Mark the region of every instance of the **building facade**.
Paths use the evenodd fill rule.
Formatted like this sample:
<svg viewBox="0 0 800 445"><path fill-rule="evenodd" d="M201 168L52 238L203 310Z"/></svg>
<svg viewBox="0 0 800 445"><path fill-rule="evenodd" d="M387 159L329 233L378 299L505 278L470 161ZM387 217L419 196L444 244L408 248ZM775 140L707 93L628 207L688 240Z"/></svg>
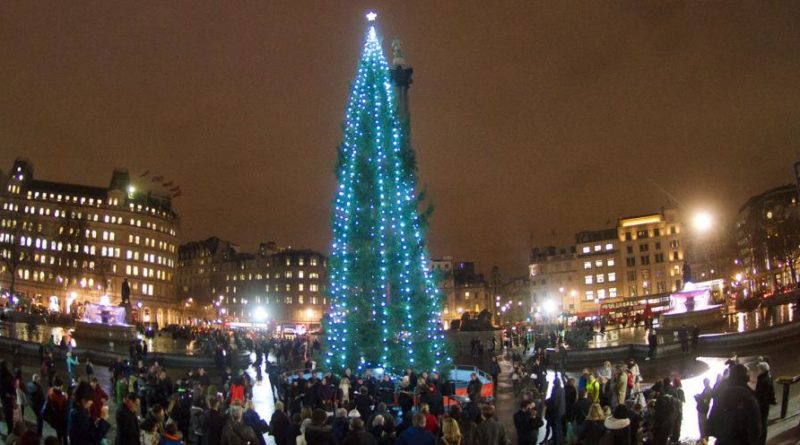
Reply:
<svg viewBox="0 0 800 445"><path fill-rule="evenodd" d="M123 280L128 279L132 301L141 321L165 324L181 322L182 308L176 298L173 280L177 266L179 218L172 209L170 197L137 189L125 169L114 170L109 187L100 187L52 182L35 179L33 165L27 160L17 159L5 179L0 194L0 251L3 261L0 265L0 286L15 293L30 304L68 313L76 303L108 301L112 304L120 303Z"/></svg>
<svg viewBox="0 0 800 445"><path fill-rule="evenodd" d="M792 183L783 186L774 188L752 197L740 208L736 220L736 234L737 256L736 262L743 279L743 287L747 294L771 292L783 287L797 284L796 272L800 253L800 206L798 206L798 187Z"/></svg>
<svg viewBox="0 0 800 445"><path fill-rule="evenodd" d="M669 306L669 294L683 288L684 253L681 238L682 227L677 210L666 210L661 212L642 216L619 218L616 228L578 232L575 237L575 246L559 248L533 249L529 271L532 304L533 308L549 307L551 312L563 313L582 318L604 315L617 316L642 313L648 305L655 313Z"/></svg>
<svg viewBox="0 0 800 445"><path fill-rule="evenodd" d="M210 238L204 241L187 243L180 247L181 265L179 291L181 295L199 302L210 311L211 316L230 321L245 322L271 322L281 325L302 325L310 329L319 327L323 317L329 308L329 302L325 292L327 259L323 254L312 250L303 249L279 248L274 242L262 243L256 253L241 253L234 244L215 238Z"/></svg>
<svg viewBox="0 0 800 445"><path fill-rule="evenodd" d="M448 329L452 320L460 320L465 313L476 317L482 310L487 310L493 314L496 313L489 289L483 275L477 272L474 262L464 261L456 262L449 256L440 258L431 260L431 270L437 275L439 283L439 289L443 299L443 308L442 315L444 328Z"/></svg>

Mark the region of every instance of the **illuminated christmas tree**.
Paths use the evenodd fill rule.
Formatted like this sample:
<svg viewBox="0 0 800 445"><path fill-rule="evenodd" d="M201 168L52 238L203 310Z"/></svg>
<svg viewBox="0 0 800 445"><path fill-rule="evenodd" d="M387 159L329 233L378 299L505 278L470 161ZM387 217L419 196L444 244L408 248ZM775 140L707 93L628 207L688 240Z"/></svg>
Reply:
<svg viewBox="0 0 800 445"><path fill-rule="evenodd" d="M410 366L420 370L441 370L451 363L441 325L441 299L429 267L429 259L425 245L425 221L418 210L423 196L416 194L416 163L409 141L408 122L398 114L396 93L374 24L370 23L347 107L342 141L338 151L337 178L338 182L332 218L333 241L329 265L329 291L332 303L330 317L326 322L325 360L327 367L334 370L375 368L379 367L396 371ZM375 15L371 13L367 16L373 23Z"/></svg>

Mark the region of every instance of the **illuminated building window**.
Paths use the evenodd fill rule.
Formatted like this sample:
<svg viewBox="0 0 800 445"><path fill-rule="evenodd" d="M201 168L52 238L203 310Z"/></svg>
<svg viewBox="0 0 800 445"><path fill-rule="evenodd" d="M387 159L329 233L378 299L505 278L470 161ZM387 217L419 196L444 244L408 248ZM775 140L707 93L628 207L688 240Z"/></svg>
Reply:
<svg viewBox="0 0 800 445"><path fill-rule="evenodd" d="M609 291L609 298L616 298L617 296L617 288L610 288Z"/></svg>
<svg viewBox="0 0 800 445"><path fill-rule="evenodd" d="M585 298L590 301L594 299L594 292L590 290L586 291L585 292Z"/></svg>
<svg viewBox="0 0 800 445"><path fill-rule="evenodd" d="M298 304L303 304L304 302L304 297L303 295L299 295L298 298Z"/></svg>
<svg viewBox="0 0 800 445"><path fill-rule="evenodd" d="M293 302L293 300L291 296L286 296L285 299L285 303L288 304L292 304Z"/></svg>
<svg viewBox="0 0 800 445"><path fill-rule="evenodd" d="M299 272L298 270L298 278L304 278L304 271L300 270Z"/></svg>
<svg viewBox="0 0 800 445"><path fill-rule="evenodd" d="M590 253L591 251L590 247L588 246L584 246L582 250L583 253Z"/></svg>
<svg viewBox="0 0 800 445"><path fill-rule="evenodd" d="M595 245L594 247L594 251L597 252L601 251L602 248L601 245Z"/></svg>
<svg viewBox="0 0 800 445"><path fill-rule="evenodd" d="M616 273L614 272L612 272L608 274L608 281L611 282L616 282Z"/></svg>
<svg viewBox="0 0 800 445"><path fill-rule="evenodd" d="M599 283L604 283L605 279L604 275L602 274L597 274L596 277L596 282Z"/></svg>
<svg viewBox="0 0 800 445"><path fill-rule="evenodd" d="M304 285L303 283L299 283L298 286L298 291L304 291Z"/></svg>
<svg viewBox="0 0 800 445"><path fill-rule="evenodd" d="M285 273L285 277L288 278L292 278L293 276L293 275L292 271L288 271Z"/></svg>
<svg viewBox="0 0 800 445"><path fill-rule="evenodd" d="M287 267L291 265L291 259L288 257L287 257L285 262Z"/></svg>
<svg viewBox="0 0 800 445"><path fill-rule="evenodd" d="M586 270L591 269L592 266L590 261L586 261L585 263L584 261L584 269Z"/></svg>
<svg viewBox="0 0 800 445"><path fill-rule="evenodd" d="M606 291L605 289L601 289L597 291L597 295L599 299L605 299L606 297Z"/></svg>
<svg viewBox="0 0 800 445"><path fill-rule="evenodd" d="M298 260L298 264L299 266L303 266L304 264L304 259L303 257L299 257Z"/></svg>
<svg viewBox="0 0 800 445"><path fill-rule="evenodd" d="M599 267L598 268L603 266L603 261L601 260L595 260L595 267Z"/></svg>
<svg viewBox="0 0 800 445"><path fill-rule="evenodd" d="M317 266L317 259L316 257L312 257L311 259L310 257L310 265L313 266Z"/></svg>
<svg viewBox="0 0 800 445"><path fill-rule="evenodd" d="M612 267L615 266L615 260L613 259L608 259L606 264L607 264L608 267Z"/></svg>
<svg viewBox="0 0 800 445"><path fill-rule="evenodd" d="M317 292L318 290L318 285L313 283L309 285L309 290L312 292Z"/></svg>
<svg viewBox="0 0 800 445"><path fill-rule="evenodd" d="M285 290L287 291L291 291L291 285L287 283L286 285L285 283Z"/></svg>
<svg viewBox="0 0 800 445"><path fill-rule="evenodd" d="M593 282L593 276L591 275L586 275L585 278L585 284L592 284Z"/></svg>
<svg viewBox="0 0 800 445"><path fill-rule="evenodd" d="M605 246L605 250L613 250L613 244L609 243L608 242Z"/></svg>

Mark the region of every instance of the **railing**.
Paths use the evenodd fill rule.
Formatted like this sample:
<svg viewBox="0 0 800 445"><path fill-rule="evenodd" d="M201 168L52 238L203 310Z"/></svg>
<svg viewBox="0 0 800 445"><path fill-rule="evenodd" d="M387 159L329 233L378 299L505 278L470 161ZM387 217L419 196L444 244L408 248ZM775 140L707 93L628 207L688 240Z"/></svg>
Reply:
<svg viewBox="0 0 800 445"><path fill-rule="evenodd" d="M785 418L787 414L789 399L790 389L793 384L800 382L800 374L795 376L782 376L776 379L775 383L781 384L783 388L782 392L781 407L781 414L780 418Z"/></svg>

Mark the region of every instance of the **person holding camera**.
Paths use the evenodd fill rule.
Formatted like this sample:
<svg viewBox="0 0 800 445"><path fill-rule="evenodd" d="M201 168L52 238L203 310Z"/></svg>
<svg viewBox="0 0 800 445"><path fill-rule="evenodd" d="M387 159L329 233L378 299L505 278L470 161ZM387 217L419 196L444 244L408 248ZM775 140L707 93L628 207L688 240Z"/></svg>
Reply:
<svg viewBox="0 0 800 445"><path fill-rule="evenodd" d="M514 423L517 433L518 441L518 445L535 445L538 437L538 430L544 423L542 419L538 414L534 403L530 400L523 400L520 404L520 408L513 416Z"/></svg>

